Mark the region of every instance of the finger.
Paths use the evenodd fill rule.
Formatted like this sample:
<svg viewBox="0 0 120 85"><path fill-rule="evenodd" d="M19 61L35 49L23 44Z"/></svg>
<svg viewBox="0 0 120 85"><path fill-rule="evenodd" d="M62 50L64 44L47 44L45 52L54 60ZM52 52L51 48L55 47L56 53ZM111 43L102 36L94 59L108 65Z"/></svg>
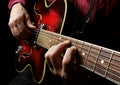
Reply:
<svg viewBox="0 0 120 85"><path fill-rule="evenodd" d="M53 61L55 64L57 57L60 61L61 58L57 56L61 56L61 53L69 46L70 42L70 41L67 40L67 41L61 43L57 45L52 47L46 52L45 57L46 59L50 59L52 63Z"/></svg>
<svg viewBox="0 0 120 85"><path fill-rule="evenodd" d="M31 29L32 30L36 28L36 26L34 26L30 19L29 15L27 13L25 17L27 18L25 18L26 20L25 19L27 27Z"/></svg>
<svg viewBox="0 0 120 85"><path fill-rule="evenodd" d="M72 64L73 66L75 56L77 49L75 46L73 46L67 49L63 58L62 65L65 72L70 71L68 70L72 69Z"/></svg>
<svg viewBox="0 0 120 85"><path fill-rule="evenodd" d="M64 42L63 42L57 45L50 48L45 55L45 57L47 61L47 63L52 73L56 75L56 74L60 74L60 72L62 68L62 58L60 54L62 54L60 53L64 51L63 50L67 49L65 48L69 46L70 42L71 41L66 41ZM62 50L61 51L61 49L62 49Z"/></svg>
<svg viewBox="0 0 120 85"><path fill-rule="evenodd" d="M63 50L64 50L69 46L70 42L70 41L67 40L67 41L61 43L52 47L46 52L45 57L47 58L52 57L58 55L62 54L60 53L63 52Z"/></svg>
<svg viewBox="0 0 120 85"><path fill-rule="evenodd" d="M32 31L28 29L24 23L23 21L22 24L21 22L18 26L19 32L19 38L22 39L28 39L29 37L32 33Z"/></svg>
<svg viewBox="0 0 120 85"><path fill-rule="evenodd" d="M9 23L8 24L11 31L14 37L17 37L19 35L19 31L18 26L16 23L13 23L9 21Z"/></svg>
<svg viewBox="0 0 120 85"><path fill-rule="evenodd" d="M55 53L57 53L61 54L61 51L62 53L65 49L66 51L66 47L67 49L70 45L70 41L68 40L65 41L57 45L56 46L56 51L59 51Z"/></svg>
<svg viewBox="0 0 120 85"><path fill-rule="evenodd" d="M53 66L50 60L50 57L53 56L55 56L51 53L54 48L54 46L52 46L45 54L45 58L50 69L53 69Z"/></svg>

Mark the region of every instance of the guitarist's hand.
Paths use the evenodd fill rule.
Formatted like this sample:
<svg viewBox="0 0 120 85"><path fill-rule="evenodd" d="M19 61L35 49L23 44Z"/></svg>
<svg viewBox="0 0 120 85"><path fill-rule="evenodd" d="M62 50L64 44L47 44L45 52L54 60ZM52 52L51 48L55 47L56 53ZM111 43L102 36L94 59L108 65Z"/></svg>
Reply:
<svg viewBox="0 0 120 85"><path fill-rule="evenodd" d="M46 60L51 72L55 75L57 75L64 81L62 82L66 84L64 85L72 85L76 83L78 84L77 79L74 79L78 77L76 77L76 73L75 69L76 70L73 61L74 63L75 54L77 50L78 49L74 46L69 47L70 45L70 41L66 41L64 42L63 42L50 48L45 55ZM63 57L61 57L61 55L62 53Z"/></svg>
<svg viewBox="0 0 120 85"><path fill-rule="evenodd" d="M11 9L9 23L8 24L10 28L13 35L14 36L18 39L27 39L30 35L32 33L31 29L32 31L35 27L32 23L28 14L26 10L20 3L16 3L16 5L15 3Z"/></svg>

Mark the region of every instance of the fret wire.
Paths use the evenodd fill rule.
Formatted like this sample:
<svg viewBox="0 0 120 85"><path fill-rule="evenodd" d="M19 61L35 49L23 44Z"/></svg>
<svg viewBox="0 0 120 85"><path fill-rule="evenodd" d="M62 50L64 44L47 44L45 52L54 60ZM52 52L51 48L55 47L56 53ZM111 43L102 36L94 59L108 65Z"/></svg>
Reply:
<svg viewBox="0 0 120 85"><path fill-rule="evenodd" d="M111 60L110 67L112 65L116 66L120 68L120 61L115 60Z"/></svg>
<svg viewBox="0 0 120 85"><path fill-rule="evenodd" d="M120 62L120 55L119 57L120 53L114 52L114 54L112 60L114 60Z"/></svg>
<svg viewBox="0 0 120 85"><path fill-rule="evenodd" d="M89 55L88 59L91 60L95 63L96 57L94 57L94 56L89 54L88 57ZM90 51L89 53L91 53Z"/></svg>
<svg viewBox="0 0 120 85"><path fill-rule="evenodd" d="M103 55L99 54L100 55L102 56L110 59L108 56ZM109 52L103 51L106 53L112 54ZM89 50L83 47L81 48L87 50ZM91 52L92 52L92 51L91 50Z"/></svg>
<svg viewBox="0 0 120 85"><path fill-rule="evenodd" d="M84 65L86 65L88 58L89 53L92 46L90 43L90 47L88 51L88 52Z"/></svg>
<svg viewBox="0 0 120 85"><path fill-rule="evenodd" d="M102 67L101 69L100 66L97 66L100 64L97 64L95 69L95 73L96 73L102 76L103 78L104 76L105 71ZM102 70L102 74L101 72Z"/></svg>
<svg viewBox="0 0 120 85"><path fill-rule="evenodd" d="M84 44L84 42L82 40L81 47L78 48L80 48L79 51L81 51ZM80 41L79 39L78 42ZM76 43L76 45L77 45L77 44Z"/></svg>
<svg viewBox="0 0 120 85"><path fill-rule="evenodd" d="M102 76L103 77L105 77L105 78L109 76L106 76L106 77L103 75L104 73L102 75L101 71L104 72L105 72L105 70L101 68L100 69L97 65L95 69L97 70L94 72ZM120 78L119 76L112 72L113 73L109 72L107 72L113 75L117 78ZM108 78L113 79L111 77ZM99 71L100 71L100 72L99 73Z"/></svg>
<svg viewBox="0 0 120 85"><path fill-rule="evenodd" d="M99 64L102 65L102 67L99 66L100 68L105 67L106 70L106 66L108 66L109 63L108 61L106 61L106 65L104 61L104 64L101 64L101 63L97 62L97 64ZM99 58L98 61L102 60ZM114 71L117 71L117 70L113 69ZM104 64L105 64L105 65ZM107 69L108 69L108 68ZM110 69L110 68L109 68Z"/></svg>
<svg viewBox="0 0 120 85"><path fill-rule="evenodd" d="M78 49L79 55L81 55L82 51L81 53L82 47L84 43L83 41L77 40L76 43L76 45ZM85 57L83 56L81 56L80 61L84 58L85 60ZM84 65L83 66L85 65L81 62L79 63ZM83 58L82 59L82 57L83 57ZM83 62L84 62L84 61L83 60Z"/></svg>
<svg viewBox="0 0 120 85"><path fill-rule="evenodd" d="M108 50L103 49L102 50L100 54L101 56L111 59L109 58L110 56L112 51L109 50L109 53L108 51L107 53Z"/></svg>
<svg viewBox="0 0 120 85"><path fill-rule="evenodd" d="M109 66L109 69L106 70L111 70L112 69L114 71L114 75L116 71L117 72L120 70L110 68ZM102 64L98 63L96 64L100 64L100 65ZM103 66L101 67L105 67L107 66ZM98 66L98 67L102 68L99 66ZM107 60L106 62L108 63ZM118 74L116 74L116 75L117 75Z"/></svg>
<svg viewBox="0 0 120 85"><path fill-rule="evenodd" d="M120 76L114 74L110 72L108 72L106 78L107 79L111 80L112 81L117 84L118 84L119 81L120 83Z"/></svg>
<svg viewBox="0 0 120 85"><path fill-rule="evenodd" d="M76 46L77 42L77 39L71 38L71 44L74 46ZM73 45L73 43L74 43L74 44Z"/></svg>
<svg viewBox="0 0 120 85"><path fill-rule="evenodd" d="M112 73L116 75L120 76L120 71L118 70L112 69L114 68L109 68L108 72Z"/></svg>
<svg viewBox="0 0 120 85"><path fill-rule="evenodd" d="M95 64L93 71L94 73L96 66L99 56L100 52L101 52L102 48L100 48L97 58Z"/></svg>
<svg viewBox="0 0 120 85"><path fill-rule="evenodd" d="M82 42L80 50L79 49L80 55L82 55L81 52L85 42ZM85 62L86 61L86 57L82 56L85 58ZM84 61L83 63L84 67L85 67L84 63L85 63Z"/></svg>
<svg viewBox="0 0 120 85"><path fill-rule="evenodd" d="M106 78L108 70L110 65L111 59L112 61L113 53L115 52L112 51L109 61L109 62L106 69L105 76Z"/></svg>
<svg viewBox="0 0 120 85"><path fill-rule="evenodd" d="M92 72L93 70L93 69L95 62L92 60L88 58L86 65L86 67L90 69Z"/></svg>
<svg viewBox="0 0 120 85"><path fill-rule="evenodd" d="M106 62L109 64L109 62L107 60ZM109 57L108 59L110 60ZM91 52L92 52L92 51L91 50ZM112 52L113 52L113 51L112 50ZM108 51L108 53L109 53L109 52ZM110 54L111 54L111 53L110 52Z"/></svg>
<svg viewBox="0 0 120 85"><path fill-rule="evenodd" d="M105 73L106 71L106 69L101 68L102 67L98 66L98 64L101 65L100 63L97 63L96 68L99 68L103 70ZM94 62L88 59L88 61L90 61L94 63ZM86 64L93 65L89 63L88 63ZM115 70L114 71L112 74L113 74L116 75L114 74ZM106 68L106 66L102 66L105 67ZM90 67L90 69L91 69L91 68ZM111 73L111 72L110 71L110 73ZM104 75L104 77L105 77L105 76Z"/></svg>
<svg viewBox="0 0 120 85"><path fill-rule="evenodd" d="M110 60L118 61L120 60L117 60L106 57L106 58ZM100 57L104 57L105 59L105 56L99 55ZM111 54L112 54L112 53L111 52ZM107 61L106 60L106 62L107 62ZM109 63L109 62L108 61L108 63ZM110 61L110 63L111 63L111 62ZM115 65L115 64L114 63L114 65Z"/></svg>
<svg viewBox="0 0 120 85"><path fill-rule="evenodd" d="M97 64L96 67L97 68L99 68L105 71L107 70L105 69L106 70L103 69L99 66L97 66L102 64L98 63L95 64ZM88 61L95 63L95 62L92 61L88 59ZM115 70L113 68L112 70L115 72ZM82 57L84 58L83 55ZM103 67L105 67L104 65ZM110 71L109 73L111 73ZM89 65L90 65L90 64L89 63ZM115 75L115 74L114 73L114 75Z"/></svg>
<svg viewBox="0 0 120 85"><path fill-rule="evenodd" d="M100 67L96 65L96 68L98 68L103 71L105 72L107 70L100 68ZM115 74L110 72L108 72L115 76L119 78L120 77ZM96 73L102 76L102 74L96 71L95 73ZM86 69L91 70L89 68L85 67ZM92 62L91 59L90 61ZM89 63L88 65L90 65ZM84 67L83 65L82 67ZM80 66L81 66L81 65L80 64ZM105 76L104 75L104 77L105 77ZM112 78L111 77L111 79L112 79Z"/></svg>

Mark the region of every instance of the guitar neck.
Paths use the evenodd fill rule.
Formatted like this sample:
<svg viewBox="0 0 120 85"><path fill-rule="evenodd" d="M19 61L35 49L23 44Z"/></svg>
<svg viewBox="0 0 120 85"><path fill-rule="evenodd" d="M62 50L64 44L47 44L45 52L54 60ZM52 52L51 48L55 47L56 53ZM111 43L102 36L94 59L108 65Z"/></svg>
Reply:
<svg viewBox="0 0 120 85"><path fill-rule="evenodd" d="M77 47L79 52L81 56L80 57L81 61L80 66L81 66L101 76L117 84L120 84L120 52L103 47L93 44L73 38L66 36L53 32L42 29L41 29L37 37L36 43L40 46L45 48L48 49L52 46L57 44L66 40L70 40L72 45L76 46Z"/></svg>

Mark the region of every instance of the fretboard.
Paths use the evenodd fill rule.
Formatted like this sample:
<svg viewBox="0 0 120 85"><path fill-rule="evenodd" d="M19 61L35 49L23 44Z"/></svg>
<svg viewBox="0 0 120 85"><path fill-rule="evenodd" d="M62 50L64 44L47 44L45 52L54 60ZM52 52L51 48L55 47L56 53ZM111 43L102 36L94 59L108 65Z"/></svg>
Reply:
<svg viewBox="0 0 120 85"><path fill-rule="evenodd" d="M101 76L117 84L120 84L120 52L116 52L118 51L113 50L100 46L90 43L83 41L73 38L66 36L53 32L48 31L43 29L41 29L38 35L36 42L38 45L47 49L48 49L52 46L57 44L66 40L70 40L72 45L76 46L79 52L82 56L80 56L81 60L80 66L81 66Z"/></svg>

